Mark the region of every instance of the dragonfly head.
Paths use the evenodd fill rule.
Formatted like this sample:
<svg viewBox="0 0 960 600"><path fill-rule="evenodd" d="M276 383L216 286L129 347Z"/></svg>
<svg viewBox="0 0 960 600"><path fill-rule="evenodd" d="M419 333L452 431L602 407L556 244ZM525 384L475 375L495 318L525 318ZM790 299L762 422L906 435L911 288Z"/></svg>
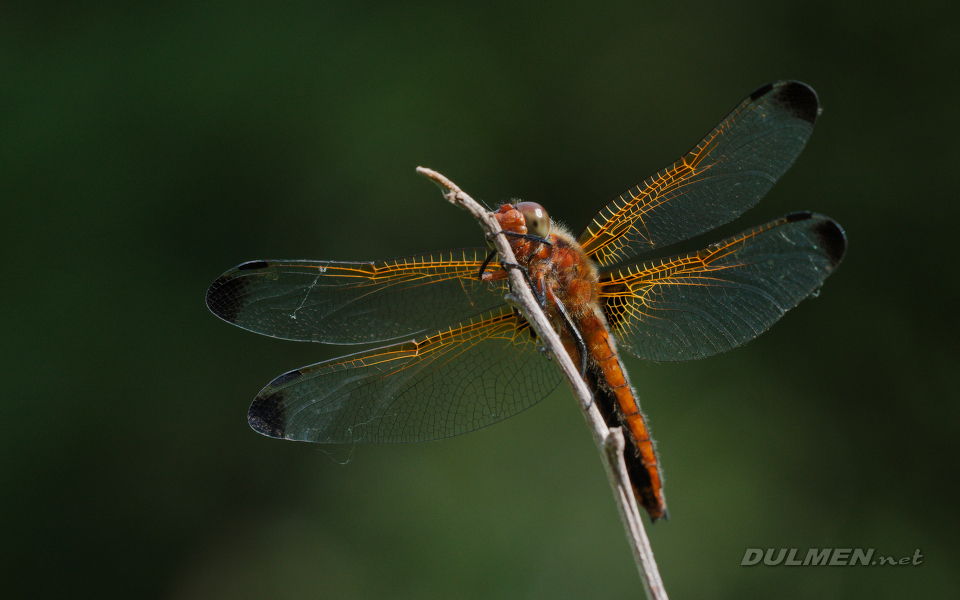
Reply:
<svg viewBox="0 0 960 600"><path fill-rule="evenodd" d="M550 219L546 210L540 205L534 202L520 202L514 207L523 215L527 229L527 233L541 238L546 239L550 232Z"/></svg>
<svg viewBox="0 0 960 600"><path fill-rule="evenodd" d="M513 239L522 239L546 242L551 230L551 221L545 209L539 204L532 202L520 202L516 204L504 204L496 211L495 215L503 232L519 236ZM494 248L493 241L488 241L489 247Z"/></svg>

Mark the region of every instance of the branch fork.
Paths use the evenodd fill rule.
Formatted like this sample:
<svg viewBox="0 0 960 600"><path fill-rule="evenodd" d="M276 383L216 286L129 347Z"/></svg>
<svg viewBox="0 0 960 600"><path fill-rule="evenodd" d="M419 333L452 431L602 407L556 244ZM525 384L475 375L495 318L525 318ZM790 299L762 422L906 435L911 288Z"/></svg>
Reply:
<svg viewBox="0 0 960 600"><path fill-rule="evenodd" d="M535 330L541 342L561 369L569 386L578 400L601 455L628 540L648 599L666 600L667 596L655 562L651 546L644 530L623 457L625 443L621 428L608 428L577 368L564 350L559 337L539 305L519 269L509 269L510 301L523 315ZM499 235L500 228L496 218L446 177L428 168L418 167L417 172L436 183L450 203L465 209L478 220L487 237L495 246L502 263L517 263L506 235Z"/></svg>

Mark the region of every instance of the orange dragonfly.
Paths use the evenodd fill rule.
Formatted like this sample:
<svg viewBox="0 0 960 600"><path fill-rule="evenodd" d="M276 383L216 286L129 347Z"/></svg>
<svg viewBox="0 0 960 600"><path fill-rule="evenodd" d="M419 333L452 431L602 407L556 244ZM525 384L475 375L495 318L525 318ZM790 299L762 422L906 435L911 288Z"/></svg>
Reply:
<svg viewBox="0 0 960 600"><path fill-rule="evenodd" d="M757 89L685 156L606 205L576 240L534 203L504 204L496 214L535 293L585 377L609 426L624 426L628 469L637 499L654 521L667 517L659 459L617 349L657 362L699 359L739 346L757 336L819 287L840 262L847 246L844 232L834 220L811 212L792 213L691 253L622 266L633 257L698 235L732 220L757 203L794 162L810 136L820 109L816 93L804 83L783 80ZM531 326L505 302L506 272L485 249L463 249L374 262L267 260L247 262L221 275L207 290L206 305L221 319L254 332L282 339L340 344L394 343L286 372L262 389L249 408L248 422L255 431L271 437L320 443L415 442L463 434L515 415L546 397L562 381L559 369L541 352Z"/></svg>

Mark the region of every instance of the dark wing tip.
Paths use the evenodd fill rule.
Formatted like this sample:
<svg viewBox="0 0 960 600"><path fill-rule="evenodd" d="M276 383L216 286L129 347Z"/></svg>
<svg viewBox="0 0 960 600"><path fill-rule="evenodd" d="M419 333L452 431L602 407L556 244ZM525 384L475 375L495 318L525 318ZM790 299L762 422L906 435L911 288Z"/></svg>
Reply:
<svg viewBox="0 0 960 600"><path fill-rule="evenodd" d="M773 94L772 100L785 107L799 118L808 122L813 125L821 111L817 94L810 86L798 81L781 81L774 84L767 84L754 91L750 96L753 102L769 94Z"/></svg>
<svg viewBox="0 0 960 600"><path fill-rule="evenodd" d="M777 99L780 103L790 108L797 117L807 121L813 125L820 113L820 106L817 94L809 85L796 81L788 81L778 84Z"/></svg>
<svg viewBox="0 0 960 600"><path fill-rule="evenodd" d="M248 422L251 428L263 435L276 438L284 438L286 421L283 400L283 390L264 396L258 396L252 403L248 411Z"/></svg>
<svg viewBox="0 0 960 600"><path fill-rule="evenodd" d="M247 301L246 286L246 278L238 276L240 272L250 270L266 268L270 265L267 261L249 261L223 274L213 282L206 292L206 305L213 314L230 323L235 323L240 312L245 306Z"/></svg>
<svg viewBox="0 0 960 600"><path fill-rule="evenodd" d="M833 267L838 265L846 252L847 244L846 236L844 231L838 223L831 219L824 217L814 230L814 232L817 236L820 244L824 249Z"/></svg>
<svg viewBox="0 0 960 600"><path fill-rule="evenodd" d="M285 404L286 394L282 386L301 377L303 372L295 369L277 377L266 386L252 403L248 411L248 424L257 432L270 437L279 438L285 438L287 420L285 412Z"/></svg>
<svg viewBox="0 0 960 600"><path fill-rule="evenodd" d="M302 374L301 370L296 369L281 375L277 377L272 381L267 386L276 388L281 386L291 381L299 378Z"/></svg>
<svg viewBox="0 0 960 600"><path fill-rule="evenodd" d="M837 266L845 254L847 243L845 233L841 226L834 220L824 216L815 214L808 211L786 214L785 219L789 222L795 222L816 219L816 223L813 223L810 232L816 239L819 247L823 249L825 254L830 261L832 267Z"/></svg>
<svg viewBox="0 0 960 600"><path fill-rule="evenodd" d="M755 101L762 97L768 93L773 89L773 83L767 84L758 88L750 94L751 100Z"/></svg>
<svg viewBox="0 0 960 600"><path fill-rule="evenodd" d="M265 268L269 266L269 262L261 260L255 260L246 262L236 267L236 271L240 271Z"/></svg>
<svg viewBox="0 0 960 600"><path fill-rule="evenodd" d="M808 220L813 217L813 213L809 211L797 211L799 212L790 213L784 217L787 222L796 222L801 221Z"/></svg>
<svg viewBox="0 0 960 600"><path fill-rule="evenodd" d="M244 281L235 277L229 272L216 279L207 290L205 299L207 307L213 314L227 322L235 323L238 315L244 306L243 295Z"/></svg>

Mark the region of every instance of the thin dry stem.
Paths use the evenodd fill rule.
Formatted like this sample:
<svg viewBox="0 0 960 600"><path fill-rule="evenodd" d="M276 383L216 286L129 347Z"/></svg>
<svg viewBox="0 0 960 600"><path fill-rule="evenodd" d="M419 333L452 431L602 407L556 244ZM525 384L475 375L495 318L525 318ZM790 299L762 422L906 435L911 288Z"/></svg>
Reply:
<svg viewBox="0 0 960 600"><path fill-rule="evenodd" d="M655 562L653 553L644 529L626 469L623 456L624 438L620 428L609 429L592 399L592 395L561 343L559 336L545 316L519 269L511 269L509 273L511 290L508 301L518 308L531 325L562 371L571 389L578 400L602 457L629 543L648 598L666 600L667 596ZM417 172L434 181L444 192L444 197L450 202L467 210L479 221L487 236L494 243L502 263L516 263L515 258L506 236L498 235L500 228L496 218L446 177L430 169L418 167Z"/></svg>

